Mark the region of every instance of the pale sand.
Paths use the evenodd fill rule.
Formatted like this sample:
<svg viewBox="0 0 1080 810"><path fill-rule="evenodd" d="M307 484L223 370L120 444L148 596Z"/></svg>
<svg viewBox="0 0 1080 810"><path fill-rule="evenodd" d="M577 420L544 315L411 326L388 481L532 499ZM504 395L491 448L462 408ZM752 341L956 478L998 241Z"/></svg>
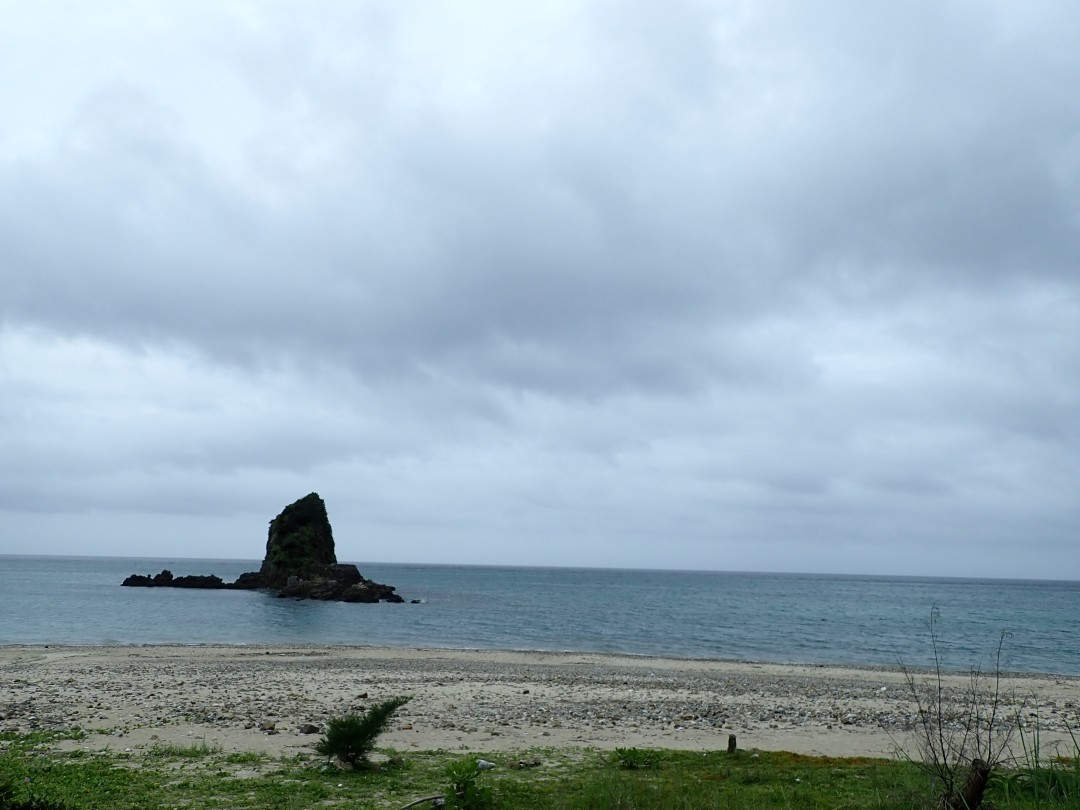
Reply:
<svg viewBox="0 0 1080 810"><path fill-rule="evenodd" d="M92 732L83 740L63 744L68 748L144 751L156 745L207 745L224 752L309 753L319 734L300 734L303 723L324 728L329 717L361 710L390 696L411 695L413 700L398 712L379 744L403 751L441 749L481 752L519 751L536 747L575 748L646 747L695 750L726 749L729 735L736 734L739 747L833 756L895 756L899 745L914 754L910 726L914 711L902 672L878 669L670 659L593 654L350 647L70 647L0 646L0 732L79 727ZM1010 675L1003 680L1008 714L1021 707L1025 717L1036 711L1044 749L1069 740L1065 726L1080 726L1080 678L1046 675ZM967 676L949 676L946 685L961 690L968 682Z"/></svg>

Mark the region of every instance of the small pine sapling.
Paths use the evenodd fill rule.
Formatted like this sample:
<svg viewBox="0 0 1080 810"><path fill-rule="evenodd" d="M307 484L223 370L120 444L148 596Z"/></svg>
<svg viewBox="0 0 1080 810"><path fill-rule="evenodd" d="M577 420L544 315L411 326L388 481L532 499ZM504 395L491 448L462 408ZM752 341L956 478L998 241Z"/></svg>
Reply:
<svg viewBox="0 0 1080 810"><path fill-rule="evenodd" d="M354 768L360 764L366 764L378 738L385 730L393 713L411 699L407 697L395 697L374 705L363 715L349 715L333 718L329 721L325 736L315 744L316 753L329 757L335 757L345 764Z"/></svg>

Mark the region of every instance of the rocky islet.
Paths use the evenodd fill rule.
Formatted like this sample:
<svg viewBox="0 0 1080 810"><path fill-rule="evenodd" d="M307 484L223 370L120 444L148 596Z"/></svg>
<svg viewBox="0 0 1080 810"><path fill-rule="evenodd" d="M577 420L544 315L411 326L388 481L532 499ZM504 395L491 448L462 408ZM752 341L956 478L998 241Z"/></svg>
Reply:
<svg viewBox="0 0 1080 810"><path fill-rule="evenodd" d="M392 586L377 583L362 576L356 565L337 562L333 534L323 498L313 492L289 505L270 522L265 556L259 571L243 573L231 584L214 575L196 575L176 577L167 569L155 575L132 574L120 584L130 587L162 587L204 589L272 590L280 597L361 603L390 602L405 602Z"/></svg>

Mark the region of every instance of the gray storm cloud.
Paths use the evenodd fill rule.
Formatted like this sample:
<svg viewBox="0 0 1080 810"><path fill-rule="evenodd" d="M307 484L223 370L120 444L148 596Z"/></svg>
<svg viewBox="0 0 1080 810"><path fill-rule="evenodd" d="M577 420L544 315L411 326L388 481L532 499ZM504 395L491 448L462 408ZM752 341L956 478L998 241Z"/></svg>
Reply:
<svg viewBox="0 0 1080 810"><path fill-rule="evenodd" d="M1075 93L1080 15L1064 4L789 3L563 4L519 8L480 3L434 9L410 3L161 4L139 10L104 1L78 8L42 2L4 15L0 48L0 552L256 556L263 521L289 499L318 488L351 554L360 559L1078 577L1076 481L1080 476L1080 104Z"/></svg>

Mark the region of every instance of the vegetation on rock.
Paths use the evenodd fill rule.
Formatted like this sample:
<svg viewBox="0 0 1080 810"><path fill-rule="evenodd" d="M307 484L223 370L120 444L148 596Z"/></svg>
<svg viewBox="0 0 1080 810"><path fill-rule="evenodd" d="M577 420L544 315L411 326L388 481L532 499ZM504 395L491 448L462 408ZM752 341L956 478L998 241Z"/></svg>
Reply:
<svg viewBox="0 0 1080 810"><path fill-rule="evenodd" d="M334 540L324 501L318 494L313 492L289 505L270 522L265 557L260 571L272 586L282 587L289 576L302 574L314 568L337 564Z"/></svg>

